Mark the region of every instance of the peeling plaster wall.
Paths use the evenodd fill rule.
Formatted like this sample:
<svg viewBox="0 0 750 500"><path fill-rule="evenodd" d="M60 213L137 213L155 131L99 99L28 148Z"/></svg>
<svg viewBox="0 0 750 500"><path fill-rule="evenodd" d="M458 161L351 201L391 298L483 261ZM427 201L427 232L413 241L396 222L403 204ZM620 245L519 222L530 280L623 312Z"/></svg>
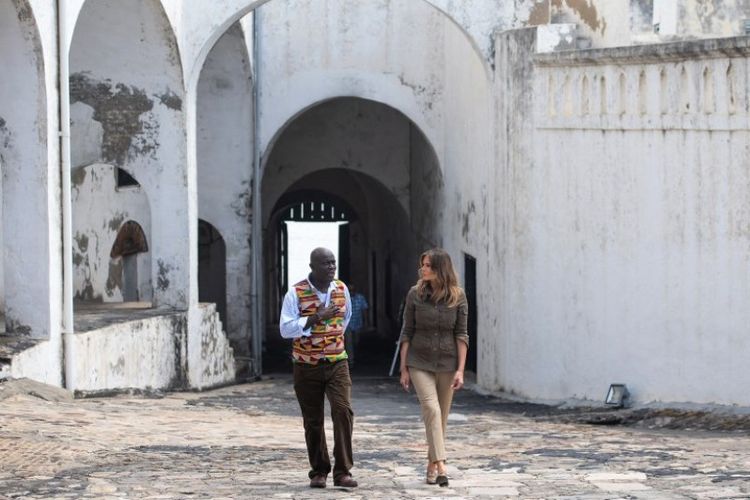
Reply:
<svg viewBox="0 0 750 500"><path fill-rule="evenodd" d="M629 45L631 41L631 26L629 22L633 2L626 0L613 1L601 0L550 0L550 22L555 23L576 23L578 27L578 35L590 38L594 47L608 46Z"/></svg>
<svg viewBox="0 0 750 500"><path fill-rule="evenodd" d="M679 0L677 13L680 21L677 27L677 34L704 38L708 37L745 36L744 22L750 17L750 0L709 0L698 2L687 0Z"/></svg>
<svg viewBox="0 0 750 500"><path fill-rule="evenodd" d="M226 245L227 323L225 327L237 353L248 354L250 333L251 290L250 243L252 216L253 122L252 83L245 36L239 24L235 24L218 42L206 60L198 88L198 141L197 145L198 167L198 213L200 218L210 223L221 233Z"/></svg>
<svg viewBox="0 0 750 500"><path fill-rule="evenodd" d="M118 233L124 223L131 220L137 222L143 230L150 246L151 238L151 217L149 201L141 187L116 188L116 169L109 165L96 164L74 170L72 182L74 293L76 300L103 302L120 302L124 299L122 293L123 257L112 259L110 253ZM151 251L137 254L139 301L149 302L153 299L151 273Z"/></svg>
<svg viewBox="0 0 750 500"><path fill-rule="evenodd" d="M152 229L150 242L152 253L152 275L155 305L185 309L188 305L190 244L189 222L183 215L188 213L185 124L183 110L183 92L179 54L168 20L156 0L139 0L128 5L112 0L98 0L85 3L78 20L71 50L72 153L75 167L100 161L125 168L137 178L152 204Z"/></svg>
<svg viewBox="0 0 750 500"><path fill-rule="evenodd" d="M188 361L188 380L190 387L199 390L233 383L235 379L235 361L232 349L223 330L214 304L202 304L197 308L191 308L189 314L196 314L199 327L199 335L189 335L187 349Z"/></svg>
<svg viewBox="0 0 750 500"><path fill-rule="evenodd" d="M581 398L598 400L612 381L626 382L635 400L749 405L747 364L750 347L746 332L750 314L742 305L750 300L748 260L750 205L750 159L748 125L748 42L742 39L687 43L632 49L612 49L580 54L537 56L531 68L528 40L518 36L501 38L497 51L512 55L503 63L526 69L511 107L499 108L498 115L532 113L534 126L506 142L510 148L503 185L507 201L498 209L504 241L499 245L509 253L503 275L509 286L502 298L503 332L495 344L495 353L505 352L501 368L487 372L487 382L531 397L548 399Z"/></svg>

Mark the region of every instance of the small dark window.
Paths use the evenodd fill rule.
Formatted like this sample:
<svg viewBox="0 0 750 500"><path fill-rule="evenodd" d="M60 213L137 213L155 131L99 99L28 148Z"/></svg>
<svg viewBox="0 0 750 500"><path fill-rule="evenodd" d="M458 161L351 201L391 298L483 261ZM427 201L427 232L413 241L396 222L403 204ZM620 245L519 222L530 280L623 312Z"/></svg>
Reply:
<svg viewBox="0 0 750 500"><path fill-rule="evenodd" d="M127 172L120 168L116 168L116 182L117 188L135 187L139 187L139 184L134 177L133 177Z"/></svg>

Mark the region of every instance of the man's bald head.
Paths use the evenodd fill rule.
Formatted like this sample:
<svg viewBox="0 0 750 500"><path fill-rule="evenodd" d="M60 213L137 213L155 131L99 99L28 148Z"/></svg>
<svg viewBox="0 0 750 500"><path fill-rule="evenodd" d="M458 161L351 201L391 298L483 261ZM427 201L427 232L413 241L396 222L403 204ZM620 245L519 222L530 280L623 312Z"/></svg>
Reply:
<svg viewBox="0 0 750 500"><path fill-rule="evenodd" d="M312 264L313 262L322 258L333 257L335 258L333 253L331 250L324 247L318 247L313 249L310 255L310 263Z"/></svg>
<svg viewBox="0 0 750 500"><path fill-rule="evenodd" d="M331 281L334 279L336 271L336 260L335 256L331 250L323 247L318 247L313 250L310 255L310 266L311 270L310 277L316 287L323 287L327 288Z"/></svg>

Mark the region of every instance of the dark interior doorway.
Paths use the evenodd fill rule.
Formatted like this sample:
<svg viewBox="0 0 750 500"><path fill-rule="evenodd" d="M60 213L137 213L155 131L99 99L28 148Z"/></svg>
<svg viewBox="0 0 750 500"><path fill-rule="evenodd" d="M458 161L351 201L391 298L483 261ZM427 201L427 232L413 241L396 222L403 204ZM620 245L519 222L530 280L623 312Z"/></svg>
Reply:
<svg viewBox="0 0 750 500"><path fill-rule="evenodd" d="M198 229L198 278L199 302L215 303L222 322L226 329L227 321L226 272L226 247L223 237L213 225L203 220L199 220Z"/></svg>
<svg viewBox="0 0 750 500"><path fill-rule="evenodd" d="M141 300L140 279L139 273L144 271L139 269L139 255L148 252L148 243L144 232L141 226L137 222L130 220L121 225L110 253L110 259L122 259L121 263L122 275L120 280L123 302L137 302Z"/></svg>
<svg viewBox="0 0 750 500"><path fill-rule="evenodd" d="M470 347L468 352L466 364L466 369L476 373L477 367L477 351L478 347L477 336L477 289L476 260L472 255L465 254L464 262L465 284L465 291L468 303L468 325L469 343Z"/></svg>

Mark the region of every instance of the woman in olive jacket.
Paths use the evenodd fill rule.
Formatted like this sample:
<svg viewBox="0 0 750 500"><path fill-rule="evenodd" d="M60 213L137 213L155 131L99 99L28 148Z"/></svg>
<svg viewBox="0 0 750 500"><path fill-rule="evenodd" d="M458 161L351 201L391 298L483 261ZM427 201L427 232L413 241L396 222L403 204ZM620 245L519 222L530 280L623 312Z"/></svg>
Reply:
<svg viewBox="0 0 750 500"><path fill-rule="evenodd" d="M408 392L410 384L414 385L421 407L428 447L428 460L426 478L428 484L449 485L446 469L445 435L448 416L454 392L464 386L464 370L468 346L467 324L468 308L465 292L458 285L458 280L449 255L443 249L431 249L420 256L420 279L409 291L406 298L401 336L400 381L403 388Z"/></svg>

